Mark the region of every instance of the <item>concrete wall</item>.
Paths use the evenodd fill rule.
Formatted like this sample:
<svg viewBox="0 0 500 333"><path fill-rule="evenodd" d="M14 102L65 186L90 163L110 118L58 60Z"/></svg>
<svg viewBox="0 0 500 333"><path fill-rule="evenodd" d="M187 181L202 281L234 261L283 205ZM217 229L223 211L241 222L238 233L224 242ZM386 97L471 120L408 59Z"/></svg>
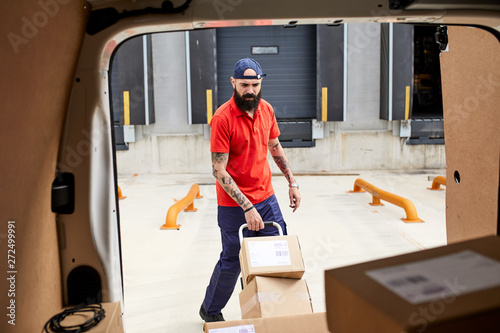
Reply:
<svg viewBox="0 0 500 333"><path fill-rule="evenodd" d="M380 24L374 23L367 23L363 24L351 24L347 25L347 112L344 122L339 122L338 130L389 130L390 126L388 121L379 119L380 109Z"/></svg>
<svg viewBox="0 0 500 333"><path fill-rule="evenodd" d="M359 170L396 170L439 169L445 167L444 145L405 145L404 139L394 136L388 131L336 131L331 132L328 138L316 141L316 147L310 148L285 148L286 154L291 162L295 173L334 172L345 172ZM147 135L142 140L130 145L129 152L117 152L118 158L118 172L123 174L136 173L211 173L211 165L209 140L204 139L203 135L194 135ZM279 170L269 158L273 172L279 173ZM333 123L332 130L336 127Z"/></svg>
<svg viewBox="0 0 500 333"><path fill-rule="evenodd" d="M444 145L423 145L409 146L405 144L405 139L399 137L399 121L379 120L380 90L380 25L376 23L348 24L347 29L347 96L345 121L325 123L323 129L324 139L316 139L316 146L311 148L287 148L286 152L291 162L295 173L334 172L344 172L360 170L392 169L396 170L429 169L445 168ZM157 34L153 38L153 51L156 124L148 126L136 126L136 143L129 143L129 151L117 151L118 173L211 173L211 168L209 140L209 129L207 125L188 125L185 36L184 32ZM280 172L277 167L271 162L273 172Z"/></svg>
<svg viewBox="0 0 500 333"><path fill-rule="evenodd" d="M200 126L192 125L188 125L188 106L186 70L186 57L185 34L184 32L155 34L152 38L153 52L154 102L156 122L144 130L151 134L179 134L200 133Z"/></svg>

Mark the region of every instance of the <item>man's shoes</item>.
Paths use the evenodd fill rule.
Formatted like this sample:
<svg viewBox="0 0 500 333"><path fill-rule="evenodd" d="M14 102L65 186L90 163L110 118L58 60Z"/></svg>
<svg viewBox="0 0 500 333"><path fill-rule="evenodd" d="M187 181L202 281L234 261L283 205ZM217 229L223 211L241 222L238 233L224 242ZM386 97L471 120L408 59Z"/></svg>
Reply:
<svg viewBox="0 0 500 333"><path fill-rule="evenodd" d="M212 322L225 321L224 317L223 317L222 313L215 314L215 315L208 315L202 304L199 313L201 318L206 322Z"/></svg>

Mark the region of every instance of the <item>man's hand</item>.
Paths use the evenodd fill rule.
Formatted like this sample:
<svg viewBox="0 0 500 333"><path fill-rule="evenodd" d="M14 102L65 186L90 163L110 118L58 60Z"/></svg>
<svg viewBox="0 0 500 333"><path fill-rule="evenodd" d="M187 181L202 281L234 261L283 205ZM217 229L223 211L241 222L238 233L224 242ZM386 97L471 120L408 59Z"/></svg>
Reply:
<svg viewBox="0 0 500 333"><path fill-rule="evenodd" d="M257 231L264 228L265 227L262 219L256 208L253 208L245 213L245 217L247 225L248 225L248 229L252 231Z"/></svg>
<svg viewBox="0 0 500 333"><path fill-rule="evenodd" d="M293 210L294 213L300 205L301 199L300 193L298 188L296 187L290 187L289 190L289 195L290 203L289 208L290 206Z"/></svg>

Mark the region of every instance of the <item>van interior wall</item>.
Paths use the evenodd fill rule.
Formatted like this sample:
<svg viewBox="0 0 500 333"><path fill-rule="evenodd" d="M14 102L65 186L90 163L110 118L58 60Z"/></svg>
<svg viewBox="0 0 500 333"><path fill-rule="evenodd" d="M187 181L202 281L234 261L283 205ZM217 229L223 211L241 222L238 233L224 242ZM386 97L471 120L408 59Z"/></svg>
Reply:
<svg viewBox="0 0 500 333"><path fill-rule="evenodd" d="M62 288L55 214L51 213L51 185L55 177L56 164L68 100L88 14L84 1L50 1L25 0L13 2L1 2L2 19L0 49L1 54L0 71L2 75L0 82L2 119L0 123L0 155L2 159L0 166L0 250L2 254L1 264L0 305L2 316L0 323L0 332L40 332L45 322L62 308ZM14 236L15 243L8 244L8 221L15 221ZM9 253L15 261L7 262L7 254L10 249L16 250ZM7 281L4 274L15 277Z"/></svg>
<svg viewBox="0 0 500 333"><path fill-rule="evenodd" d="M500 102L500 66L498 59L500 44L497 38L487 31L477 28L457 26L448 26L449 51L441 54L441 66L443 94L444 122L446 142L445 148L447 167L446 208L447 241L451 243L496 234L497 230L498 200L499 191L500 121L498 106Z"/></svg>

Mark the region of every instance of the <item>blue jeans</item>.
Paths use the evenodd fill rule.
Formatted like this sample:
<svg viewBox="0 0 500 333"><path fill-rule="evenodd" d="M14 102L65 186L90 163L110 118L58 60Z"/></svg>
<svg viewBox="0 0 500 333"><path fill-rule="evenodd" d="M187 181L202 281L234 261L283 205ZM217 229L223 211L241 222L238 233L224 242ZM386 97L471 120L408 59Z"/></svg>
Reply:
<svg viewBox="0 0 500 333"><path fill-rule="evenodd" d="M215 267L209 284L206 290L205 298L202 305L209 315L219 314L226 305L232 294L240 273L239 255L240 247L240 243L238 233L240 226L246 222L243 210L239 207L232 207L218 206L218 223L221 232L222 248L219 260ZM286 225L275 195L273 195L260 203L254 205L264 221L273 221L279 223L283 230L283 234L287 235ZM277 227L271 226L258 231L249 231L246 227L243 232L243 237L267 236L278 235Z"/></svg>

